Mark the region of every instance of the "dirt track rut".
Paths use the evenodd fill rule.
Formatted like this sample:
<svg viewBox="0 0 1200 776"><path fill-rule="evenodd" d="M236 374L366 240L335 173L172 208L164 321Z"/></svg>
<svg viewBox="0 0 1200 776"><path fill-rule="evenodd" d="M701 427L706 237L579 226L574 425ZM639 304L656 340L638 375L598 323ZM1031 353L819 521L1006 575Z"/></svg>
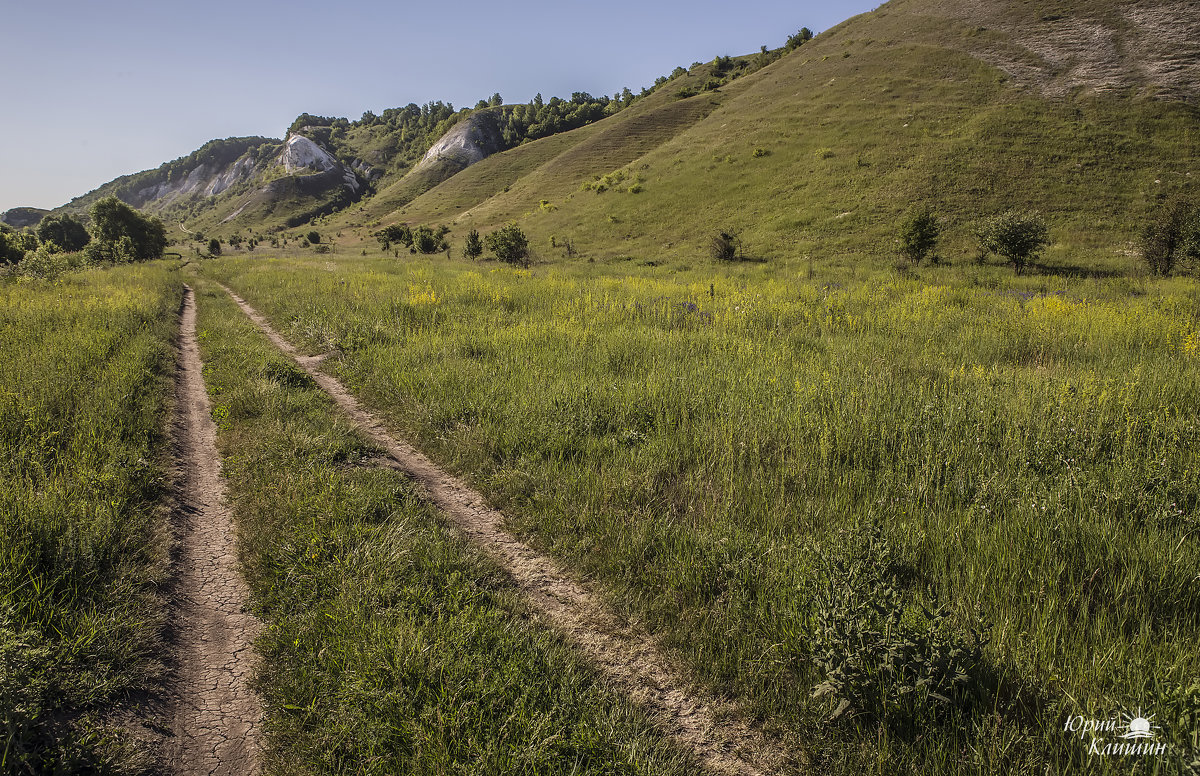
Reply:
<svg viewBox="0 0 1200 776"><path fill-rule="evenodd" d="M255 663L251 643L259 631L259 623L243 609L248 596L237 565L234 532L221 478L221 465L216 446L216 430L204 384L196 331L196 308L193 290L185 286L173 432L178 464L177 482L180 490L176 512L177 551L172 640L175 676L171 686L172 736L165 744L165 767L179 776L252 776L259 773L259 734L262 716L261 704L247 684Z"/></svg>
<svg viewBox="0 0 1200 776"><path fill-rule="evenodd" d="M323 356L306 357L274 331L265 318L230 289L222 286L248 317L269 337L273 344L297 362L355 423L425 490L427 497L452 523L505 568L534 607L570 639L602 671L610 684L649 712L663 730L685 748L691 750L710 772L725 774L773 774L790 768L780 748L734 715L732 706L698 688L657 649L652 639L626 626L595 596L570 577L554 560L526 545L503 528L503 514L488 507L482 496L437 466L412 446L392 436L377 416L364 409L339 381L318 369Z"/></svg>

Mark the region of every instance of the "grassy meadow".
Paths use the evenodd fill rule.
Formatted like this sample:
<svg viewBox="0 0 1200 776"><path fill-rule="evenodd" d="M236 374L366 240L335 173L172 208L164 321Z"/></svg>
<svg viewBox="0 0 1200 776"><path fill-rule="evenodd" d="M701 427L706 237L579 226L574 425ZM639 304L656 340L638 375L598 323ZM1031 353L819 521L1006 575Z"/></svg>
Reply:
<svg viewBox="0 0 1200 776"><path fill-rule="evenodd" d="M152 760L148 752L121 730L120 706L132 695L150 690L159 677L164 606L158 591L167 571L168 537L160 500L164 494L165 428L181 287L170 263L158 263L70 274L57 281L0 282L0 773L136 773Z"/></svg>
<svg viewBox="0 0 1200 776"><path fill-rule="evenodd" d="M241 552L259 617L268 625L257 646L265 660L258 682L267 710L267 771L282 774L429 774L466 773L547 774L694 774L695 764L663 740L637 710L605 688L603 680L527 610L510 582L494 565L443 524L403 475L380 465L379 453L358 436L329 398L263 337L219 288L198 285L198 331L224 464L241 536Z"/></svg>
<svg viewBox="0 0 1200 776"><path fill-rule="evenodd" d="M1196 538L1200 291L1193 281L1128 277L1076 280L977 266L849 273L823 266L813 277L768 263L672 272L631 263L536 266L533 271L436 259L318 257L205 261L204 273L230 285L270 317L280 332L314 352L335 351L325 366L441 463L465 475L509 515L513 529L598 583L616 609L654 632L712 688L731 695L825 772L870 773L1173 772L1196 755L1200 697L1200 545ZM1152 714L1176 752L1167 760L1088 758L1087 743L1062 729L1069 715L1107 717L1140 709ZM291 432L275 467L318 444L314 433ZM369 557L373 527L338 553ZM321 503L311 490L269 502ZM277 544L299 554L310 539L302 535ZM266 399L248 392L238 402L256 408Z"/></svg>

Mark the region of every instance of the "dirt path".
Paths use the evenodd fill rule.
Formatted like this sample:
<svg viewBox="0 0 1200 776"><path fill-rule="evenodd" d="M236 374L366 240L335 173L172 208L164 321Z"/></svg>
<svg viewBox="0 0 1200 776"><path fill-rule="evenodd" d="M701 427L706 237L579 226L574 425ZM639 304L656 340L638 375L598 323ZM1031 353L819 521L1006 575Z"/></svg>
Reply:
<svg viewBox="0 0 1200 776"><path fill-rule="evenodd" d="M222 287L280 350L291 357L349 414L353 421L426 491L427 497L462 531L500 563L514 579L530 602L595 663L613 686L642 706L675 741L694 752L711 772L725 774L772 774L786 769L788 758L759 732L734 717L734 708L698 688L658 650L651 638L626 626L595 596L570 577L554 560L525 544L503 529L503 514L487 506L484 497L438 467L412 446L392 436L377 417L361 407L338 380L318 370L324 356L304 356L272 329L265 319L229 288Z"/></svg>
<svg viewBox="0 0 1200 776"><path fill-rule="evenodd" d="M260 625L242 606L248 595L237 566L235 537L224 493L214 424L202 375L202 364L196 337L196 306L193 291L185 286L174 425L173 429L180 470L177 477L181 490L175 528L178 544L174 598L173 641L176 676L171 691L173 711L172 738L165 744L165 764L169 772L183 776L246 776L259 773L258 752L262 710L258 699L247 684L253 665L252 641Z"/></svg>

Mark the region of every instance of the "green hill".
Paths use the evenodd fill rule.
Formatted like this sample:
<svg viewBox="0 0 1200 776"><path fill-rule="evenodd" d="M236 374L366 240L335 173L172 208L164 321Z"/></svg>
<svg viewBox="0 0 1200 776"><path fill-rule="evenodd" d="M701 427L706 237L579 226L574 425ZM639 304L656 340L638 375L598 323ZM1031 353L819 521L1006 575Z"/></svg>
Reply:
<svg viewBox="0 0 1200 776"><path fill-rule="evenodd" d="M897 0L848 21L755 73L689 98L689 89L663 88L634 108L572 133L509 150L447 180L388 216L372 210L385 221L454 222L456 231L517 220L541 247L553 236L570 240L585 256L692 260L703 255L713 229L723 225L740 232L750 255L777 260L816 257L855 263L865 253L890 261L896 227L910 207L931 204L948 225L945 253L954 260L972 253L971 224L980 217L1013 207L1041 209L1052 226L1050 261L1099 269L1126 265L1139 220L1154 203L1173 191L1192 190L1191 158L1197 143L1198 10L1185 2L935 2L931 0ZM711 62L688 74L694 85L713 77Z"/></svg>

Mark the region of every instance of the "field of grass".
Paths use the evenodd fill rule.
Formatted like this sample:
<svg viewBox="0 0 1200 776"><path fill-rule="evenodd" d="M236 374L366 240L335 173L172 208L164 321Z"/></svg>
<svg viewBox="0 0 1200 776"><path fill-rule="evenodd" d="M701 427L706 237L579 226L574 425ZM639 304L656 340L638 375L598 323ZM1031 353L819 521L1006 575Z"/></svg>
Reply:
<svg viewBox="0 0 1200 776"><path fill-rule="evenodd" d="M56 282L0 282L0 773L135 773L150 762L149 753L119 729L121 705L133 694L150 690L159 677L164 606L159 593L166 569L169 541L161 505L166 461L164 425L173 367L172 343L182 290L172 264L154 264L69 274Z"/></svg>
<svg viewBox="0 0 1200 776"><path fill-rule="evenodd" d="M377 452L352 431L340 412L300 369L280 355L220 290L210 284L198 286L199 337L230 491L256 611L267 626L258 646L266 662L259 683L268 712L268 771L274 773L436 774L457 773L568 774L682 774L695 772L695 764L664 742L638 711L606 689L602 680L526 609L510 580L442 523L403 476L380 465Z"/></svg>
<svg viewBox="0 0 1200 776"><path fill-rule="evenodd" d="M315 261L292 258L206 261L204 272L233 286L289 337L316 352L336 349L326 366L440 462L463 474L509 514L514 530L602 585L615 608L652 630L710 686L733 695L829 773L1148 772L1196 757L1200 698L1200 555L1197 472L1200 288L1187 280L1019 278L992 266L924 269L915 277L822 269L812 280L767 263L671 273L630 263L539 266L532 272L441 259ZM1088 759L1087 743L1062 730L1069 715L1104 717L1140 709L1153 716L1175 753L1165 760ZM312 433L294 434L293 450L314 445ZM300 554L309 538L277 542Z"/></svg>

